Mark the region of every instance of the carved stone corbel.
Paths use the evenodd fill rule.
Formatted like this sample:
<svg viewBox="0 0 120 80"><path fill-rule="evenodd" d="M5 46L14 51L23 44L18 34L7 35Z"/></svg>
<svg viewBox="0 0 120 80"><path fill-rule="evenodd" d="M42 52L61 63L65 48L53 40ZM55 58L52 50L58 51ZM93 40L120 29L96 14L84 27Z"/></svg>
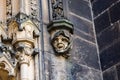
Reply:
<svg viewBox="0 0 120 80"><path fill-rule="evenodd" d="M52 45L54 50L57 54L58 55L63 55L63 56L68 54L70 49L72 45L73 37L72 39L73 30L73 26L71 22L65 19L60 19L62 20L55 20L50 23L47 28L49 33L50 33L51 39L50 41Z"/></svg>

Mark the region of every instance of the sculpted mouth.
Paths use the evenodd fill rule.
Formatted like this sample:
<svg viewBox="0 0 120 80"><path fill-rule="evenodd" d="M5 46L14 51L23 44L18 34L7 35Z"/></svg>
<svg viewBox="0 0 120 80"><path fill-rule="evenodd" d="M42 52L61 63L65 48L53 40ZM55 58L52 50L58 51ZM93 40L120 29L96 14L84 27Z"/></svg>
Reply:
<svg viewBox="0 0 120 80"><path fill-rule="evenodd" d="M60 43L58 43L57 47L60 49L64 49L64 44Z"/></svg>

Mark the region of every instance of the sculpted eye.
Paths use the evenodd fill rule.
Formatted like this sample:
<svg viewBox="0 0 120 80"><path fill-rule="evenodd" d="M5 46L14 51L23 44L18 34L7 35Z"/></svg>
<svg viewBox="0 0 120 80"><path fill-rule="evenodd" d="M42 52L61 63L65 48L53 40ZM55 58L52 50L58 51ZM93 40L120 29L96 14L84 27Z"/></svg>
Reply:
<svg viewBox="0 0 120 80"><path fill-rule="evenodd" d="M68 42L68 39L62 38L62 41L67 42Z"/></svg>
<svg viewBox="0 0 120 80"><path fill-rule="evenodd" d="M54 42L58 41L58 38L55 38Z"/></svg>

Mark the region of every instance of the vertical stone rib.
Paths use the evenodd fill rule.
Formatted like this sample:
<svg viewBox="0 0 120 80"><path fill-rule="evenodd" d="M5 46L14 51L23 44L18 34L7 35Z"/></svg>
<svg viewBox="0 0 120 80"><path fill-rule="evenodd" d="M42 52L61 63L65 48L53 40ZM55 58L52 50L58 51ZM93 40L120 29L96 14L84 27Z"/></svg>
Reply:
<svg viewBox="0 0 120 80"><path fill-rule="evenodd" d="M0 3L0 22L5 22L6 20L6 0L1 0Z"/></svg>
<svg viewBox="0 0 120 80"><path fill-rule="evenodd" d="M24 1L26 0L20 0L20 12L25 13L25 2Z"/></svg>
<svg viewBox="0 0 120 80"><path fill-rule="evenodd" d="M30 14L29 10L30 12L30 5L29 7L30 3L29 5L30 1L31 0L20 0L20 12L24 13L28 15Z"/></svg>
<svg viewBox="0 0 120 80"><path fill-rule="evenodd" d="M67 75L66 66L66 62L64 57L54 57L56 58L52 58L52 62L51 65L52 71L51 80L70 80L68 79L67 79Z"/></svg>
<svg viewBox="0 0 120 80"><path fill-rule="evenodd" d="M16 14L19 13L20 9L20 4L16 4L21 2L19 1L21 0L12 0L12 16L18 15Z"/></svg>
<svg viewBox="0 0 120 80"><path fill-rule="evenodd" d="M20 71L21 75L21 80L28 80L28 64L21 64L20 68L22 69Z"/></svg>
<svg viewBox="0 0 120 80"><path fill-rule="evenodd" d="M24 4L25 8L25 12L28 16L30 13L30 0L24 0L25 6Z"/></svg>

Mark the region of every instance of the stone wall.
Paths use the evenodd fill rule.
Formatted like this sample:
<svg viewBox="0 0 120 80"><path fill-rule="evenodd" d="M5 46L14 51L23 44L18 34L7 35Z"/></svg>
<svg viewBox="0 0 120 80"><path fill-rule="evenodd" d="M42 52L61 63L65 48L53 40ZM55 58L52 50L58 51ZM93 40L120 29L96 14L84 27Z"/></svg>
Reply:
<svg viewBox="0 0 120 80"><path fill-rule="evenodd" d="M120 76L119 78L120 72L120 8L119 10L120 6L120 0L93 0L92 3L92 4L94 15L95 28L97 35L97 41L98 41L100 57L102 70L103 72L103 76L104 80L120 80Z"/></svg>
<svg viewBox="0 0 120 80"><path fill-rule="evenodd" d="M44 78L46 78L46 80L102 80L102 75L100 66L99 53L98 55L97 45L95 37L94 24L93 25L92 10L91 5L89 1L85 0L68 0L68 6L67 6L69 10L67 13L68 19L73 23L74 27L74 40L73 44L72 49L70 52L70 57L69 57L66 59L62 57L58 56L56 56L50 43L50 37L46 27L49 22L47 18L49 18L48 13L49 11L44 5L43 10L43 14L44 12L43 19L43 33L44 41L43 39L44 44L44 48L43 46L44 51L43 56L44 56L43 60L45 60L44 65L45 72L44 73ZM48 4L47 1L48 0L43 0L44 4Z"/></svg>

